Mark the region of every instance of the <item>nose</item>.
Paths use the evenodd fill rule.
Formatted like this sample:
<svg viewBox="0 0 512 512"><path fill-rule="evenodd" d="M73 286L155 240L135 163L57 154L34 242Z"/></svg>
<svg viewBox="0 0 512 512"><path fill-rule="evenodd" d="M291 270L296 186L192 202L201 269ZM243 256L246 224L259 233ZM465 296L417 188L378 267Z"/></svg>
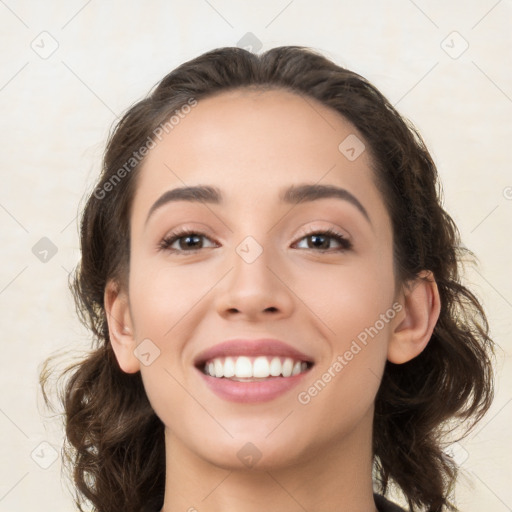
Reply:
<svg viewBox="0 0 512 512"><path fill-rule="evenodd" d="M271 255L271 251L264 250L254 261L244 258L242 252L235 254L232 260L231 270L217 287L216 306L218 314L225 319L239 318L240 320L253 321L284 318L292 314L294 306L294 296L289 278L283 269L283 265L275 256Z"/></svg>

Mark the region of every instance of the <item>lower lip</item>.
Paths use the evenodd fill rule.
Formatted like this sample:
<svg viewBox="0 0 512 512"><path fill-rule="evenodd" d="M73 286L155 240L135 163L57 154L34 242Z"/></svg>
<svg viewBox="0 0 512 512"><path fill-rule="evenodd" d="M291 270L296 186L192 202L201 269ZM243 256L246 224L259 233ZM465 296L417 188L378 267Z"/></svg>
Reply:
<svg viewBox="0 0 512 512"><path fill-rule="evenodd" d="M272 400L283 394L296 386L309 371L309 370L290 377L277 377L262 381L245 382L235 381L225 378L216 378L205 374L198 369L199 373L211 390L221 398L232 402L247 403L263 402Z"/></svg>

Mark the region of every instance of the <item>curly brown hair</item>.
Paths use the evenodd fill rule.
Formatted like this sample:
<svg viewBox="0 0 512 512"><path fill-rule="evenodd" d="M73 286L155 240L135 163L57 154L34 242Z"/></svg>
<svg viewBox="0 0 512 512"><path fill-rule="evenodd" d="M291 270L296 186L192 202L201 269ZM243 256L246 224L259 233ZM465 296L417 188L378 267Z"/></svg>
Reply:
<svg viewBox="0 0 512 512"><path fill-rule="evenodd" d="M400 284L417 277L422 270L432 271L440 293L441 312L430 341L420 355L405 364L388 363L376 398L373 433L374 474L379 491L385 495L390 484L395 483L407 499L410 509L434 512L458 509L448 500L455 484L458 466L442 449L447 425L455 422L475 425L490 407L494 392L492 358L494 351L486 317L478 298L461 283L462 264L472 253L461 245L458 229L443 207L437 169L420 135L373 85L360 75L339 66L311 48L284 45L258 55L236 47L217 48L183 64L165 76L147 97L131 107L112 130L105 152L101 176L84 209L81 224L81 259L70 282L79 316L95 337L91 354L61 373L69 377L60 394L64 414L66 439L62 457L72 472L78 509L88 500L98 512L159 510L163 503L165 478L164 426L153 410L145 393L140 373L128 374L121 371L111 346L104 302L105 285L111 278L124 282L129 265L129 220L137 172L142 162L133 156L171 114L193 98L198 101L219 92L242 88L287 90L307 98L315 98L351 122L363 136L371 155L375 176L392 222L395 277ZM41 373L41 385L47 405L51 405L46 390L51 370L48 359Z"/></svg>

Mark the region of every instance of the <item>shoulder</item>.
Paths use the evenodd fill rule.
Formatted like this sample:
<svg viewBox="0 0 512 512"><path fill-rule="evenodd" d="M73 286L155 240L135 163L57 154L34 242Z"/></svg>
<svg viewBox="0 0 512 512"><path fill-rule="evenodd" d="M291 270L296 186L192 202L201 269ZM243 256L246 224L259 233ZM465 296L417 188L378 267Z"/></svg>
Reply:
<svg viewBox="0 0 512 512"><path fill-rule="evenodd" d="M402 508L388 500L381 495L374 493L374 498L375 504L379 512L407 512Z"/></svg>

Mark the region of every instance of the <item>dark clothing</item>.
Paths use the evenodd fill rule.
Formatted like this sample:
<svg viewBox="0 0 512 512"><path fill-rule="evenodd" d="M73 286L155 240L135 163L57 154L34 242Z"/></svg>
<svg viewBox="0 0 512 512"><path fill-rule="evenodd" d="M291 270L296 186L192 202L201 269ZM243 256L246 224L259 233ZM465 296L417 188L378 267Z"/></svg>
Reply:
<svg viewBox="0 0 512 512"><path fill-rule="evenodd" d="M374 500L377 508L379 512L406 512L404 509L393 503L388 500L382 496L374 493Z"/></svg>

